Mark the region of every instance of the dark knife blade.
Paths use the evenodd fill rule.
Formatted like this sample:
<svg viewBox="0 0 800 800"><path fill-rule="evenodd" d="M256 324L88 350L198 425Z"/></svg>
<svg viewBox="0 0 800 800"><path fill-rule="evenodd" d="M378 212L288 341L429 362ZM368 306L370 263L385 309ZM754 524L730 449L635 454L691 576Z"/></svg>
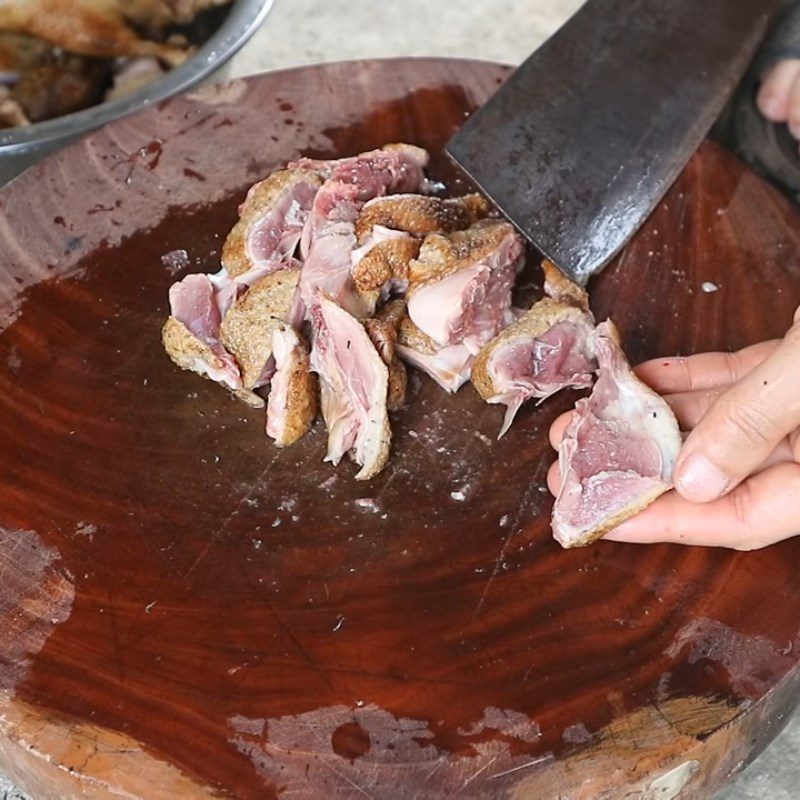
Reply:
<svg viewBox="0 0 800 800"><path fill-rule="evenodd" d="M782 0L590 0L557 33L519 67L491 99L468 120L449 142L446 151L542 252L582 285L620 250L657 204L707 133L750 62Z"/></svg>

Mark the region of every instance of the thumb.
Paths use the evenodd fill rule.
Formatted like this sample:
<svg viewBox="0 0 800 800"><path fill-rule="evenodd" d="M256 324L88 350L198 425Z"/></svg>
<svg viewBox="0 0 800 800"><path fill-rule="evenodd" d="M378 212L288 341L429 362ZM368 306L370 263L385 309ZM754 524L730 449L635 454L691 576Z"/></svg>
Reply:
<svg viewBox="0 0 800 800"><path fill-rule="evenodd" d="M676 490L688 500L695 502L710 502L727 493L759 467L781 441L800 424L800 308L793 326L770 356L717 400L686 440L676 466L675 477Z"/></svg>

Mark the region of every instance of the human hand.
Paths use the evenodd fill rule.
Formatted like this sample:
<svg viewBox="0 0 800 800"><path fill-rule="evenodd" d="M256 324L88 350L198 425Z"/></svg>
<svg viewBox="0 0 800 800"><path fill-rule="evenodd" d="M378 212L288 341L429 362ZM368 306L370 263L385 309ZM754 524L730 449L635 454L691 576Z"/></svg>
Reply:
<svg viewBox="0 0 800 800"><path fill-rule="evenodd" d="M800 139L800 59L784 59L775 63L764 76L756 100L758 108L762 115L772 122L781 123L787 123L792 134L796 139Z"/></svg>
<svg viewBox="0 0 800 800"><path fill-rule="evenodd" d="M707 353L685 358L657 359L638 366L637 375L667 399L683 430L691 431L677 461L675 479L677 491L662 496L655 503L605 536L609 540L642 543L666 542L727 547L744 550L755 549L800 534L800 308L785 339L765 342L735 353ZM571 414L564 414L555 421L549 434L554 447L558 447ZM557 462L547 475L550 489L556 494L560 481Z"/></svg>

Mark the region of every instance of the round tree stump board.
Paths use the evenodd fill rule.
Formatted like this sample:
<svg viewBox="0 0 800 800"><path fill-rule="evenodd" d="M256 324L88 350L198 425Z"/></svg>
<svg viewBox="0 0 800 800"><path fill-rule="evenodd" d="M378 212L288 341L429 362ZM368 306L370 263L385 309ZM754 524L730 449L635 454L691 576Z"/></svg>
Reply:
<svg viewBox="0 0 800 800"><path fill-rule="evenodd" d="M370 483L355 482L353 464L325 465L323 427L282 452L265 437L263 414L229 398L218 386L174 367L160 347L168 287L181 273L217 270L220 248L248 185L297 155L344 156L397 140L421 144L434 154L430 173L456 193L466 190L441 155L444 141L508 74L501 66L462 61L401 60L330 65L277 73L200 90L111 125L41 164L0 192L0 768L35 798L446 798L706 798L772 739L800 696L800 539L755 552L606 543L566 553L551 539L545 474L554 457L547 440L548 425L578 398L568 393L523 410L509 434L496 442L502 414L467 387L451 398L419 374L411 379L409 405L393 416L394 444L389 467ZM741 347L785 332L800 297L800 215L781 196L723 150L706 143L627 250L590 286L595 315L616 320L631 358ZM531 255L528 284L539 281L537 260ZM162 255L186 250L185 264Z"/></svg>

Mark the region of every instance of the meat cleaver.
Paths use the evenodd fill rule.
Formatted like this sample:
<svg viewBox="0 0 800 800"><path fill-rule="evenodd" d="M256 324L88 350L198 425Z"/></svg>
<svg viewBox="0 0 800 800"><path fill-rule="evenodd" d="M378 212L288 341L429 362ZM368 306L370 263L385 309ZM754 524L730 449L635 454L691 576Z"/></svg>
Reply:
<svg viewBox="0 0 800 800"><path fill-rule="evenodd" d="M781 0L590 0L512 75L494 96L461 127L445 148L450 155L542 253L582 285L603 268L625 244L657 204L706 135L749 64L772 19L781 6Z"/></svg>

